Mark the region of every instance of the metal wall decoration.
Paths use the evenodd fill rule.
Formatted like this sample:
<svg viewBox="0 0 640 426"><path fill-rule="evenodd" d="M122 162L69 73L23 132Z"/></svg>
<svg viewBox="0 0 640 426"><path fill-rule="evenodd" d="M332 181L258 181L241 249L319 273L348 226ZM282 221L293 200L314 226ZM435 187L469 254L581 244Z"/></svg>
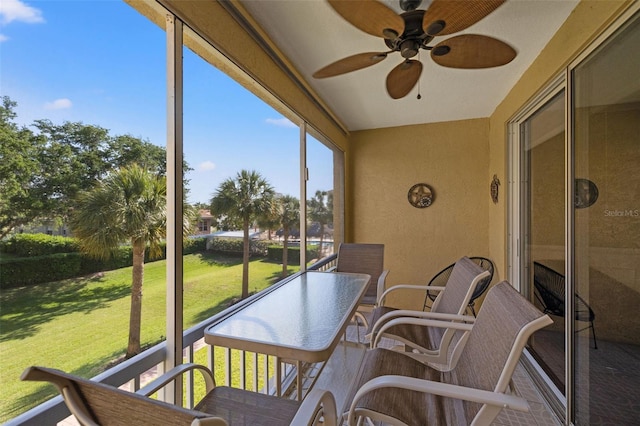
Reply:
<svg viewBox="0 0 640 426"><path fill-rule="evenodd" d="M417 208L424 208L428 207L433 203L434 199L434 194L432 188L428 185L424 183L419 183L414 185L409 189L408 194L408 200L411 205Z"/></svg>
<svg viewBox="0 0 640 426"><path fill-rule="evenodd" d="M574 204L576 209L586 208L594 204L598 198L599 192L597 187L595 183L587 179L581 178L575 178L575 195Z"/></svg>
<svg viewBox="0 0 640 426"><path fill-rule="evenodd" d="M494 174L493 179L490 186L490 191L492 200L494 204L497 204L498 202L499 189L500 181L497 176L497 174Z"/></svg>

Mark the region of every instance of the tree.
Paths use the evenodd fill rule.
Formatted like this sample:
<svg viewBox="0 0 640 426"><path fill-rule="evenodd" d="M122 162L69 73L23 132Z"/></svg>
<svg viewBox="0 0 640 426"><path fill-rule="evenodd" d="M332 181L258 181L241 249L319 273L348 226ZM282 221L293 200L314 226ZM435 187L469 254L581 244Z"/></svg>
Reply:
<svg viewBox="0 0 640 426"><path fill-rule="evenodd" d="M16 116L14 111L17 104L5 95L0 106L0 239L17 227L51 221L65 222L70 212L76 195L91 188L96 180L104 178L110 171L136 162L155 174L164 175L166 170L165 148L129 135L111 136L108 130L98 126L69 121L58 126L47 119L34 121L35 132L14 123ZM191 169L183 160L183 168L185 173Z"/></svg>
<svg viewBox="0 0 640 426"><path fill-rule="evenodd" d="M248 297L249 238L249 228L252 222L272 209L275 192L272 186L256 171L241 170L235 178L230 178L222 182L211 199L211 209L212 213L219 216L224 215L232 220L236 219L242 221L243 235L243 264L242 287L242 298Z"/></svg>
<svg viewBox="0 0 640 426"><path fill-rule="evenodd" d="M161 255L160 243L166 234L166 179L156 175L137 165L133 164L110 173L92 189L80 193L70 223L72 231L79 241L82 250L95 258L106 259L115 254L122 243L128 242L132 245L133 259L129 336L126 357L129 358L140 352L142 290L144 275L144 261L145 249L148 243L150 257L157 257Z"/></svg>
<svg viewBox="0 0 640 426"><path fill-rule="evenodd" d="M311 220L318 223L320 227L319 234L320 239L319 248L321 255L323 251L323 241L325 230L325 225L333 223L333 191L325 191L317 190L314 197L308 201L309 216Z"/></svg>
<svg viewBox="0 0 640 426"><path fill-rule="evenodd" d="M155 145L148 141L139 139L129 135L120 135L112 138L109 143L109 162L113 167L118 168L135 163L158 175L166 175L166 152L165 148ZM183 172L185 173L191 170L187 164L183 162Z"/></svg>
<svg viewBox="0 0 640 426"><path fill-rule="evenodd" d="M8 97L4 96L0 108L0 240L15 228L30 222L35 216L35 212L39 212L42 201L32 196L32 190L38 183L36 176L40 175L39 153L42 148L43 138L38 138L29 130L14 123L16 116L14 110L17 104Z"/></svg>
<svg viewBox="0 0 640 426"><path fill-rule="evenodd" d="M279 220L283 230L283 257L282 261L283 263L282 276L287 277L288 251L288 240L291 229L299 227L300 221L300 202L296 197L285 195L279 198L278 206L279 208ZM301 246L301 250L305 249Z"/></svg>
<svg viewBox="0 0 640 426"><path fill-rule="evenodd" d="M257 218L256 223L261 231L267 230L268 234L268 240L272 240L272 231L277 230L280 226L280 197L276 196L272 205L272 207L269 211Z"/></svg>

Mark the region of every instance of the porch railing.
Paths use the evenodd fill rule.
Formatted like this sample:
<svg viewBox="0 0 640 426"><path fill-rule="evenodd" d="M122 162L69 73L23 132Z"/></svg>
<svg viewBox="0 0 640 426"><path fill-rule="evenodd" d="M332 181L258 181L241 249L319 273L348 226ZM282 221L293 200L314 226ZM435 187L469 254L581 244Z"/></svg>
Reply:
<svg viewBox="0 0 640 426"><path fill-rule="evenodd" d="M272 394L276 393L276 376L280 377L282 385L281 393L286 396L294 383L295 367L290 364L276 362L275 358L253 353L222 348L223 355L221 360L209 345L203 345L204 329L221 320L248 303L274 290L298 274L289 277L186 330L183 334L183 350L184 362L196 362L196 353L200 350L207 350L207 364L213 370L215 365L224 365L224 378L221 384L243 388ZM136 391L162 371L166 354L166 342L162 342L140 354L115 366L92 378L93 380L132 391ZM71 416L61 396L57 396L8 421L5 426L55 424ZM194 377L192 372L186 375L185 407L194 407ZM335 266L337 255L333 254L320 260L306 269L325 271ZM246 364L253 365L249 373Z"/></svg>

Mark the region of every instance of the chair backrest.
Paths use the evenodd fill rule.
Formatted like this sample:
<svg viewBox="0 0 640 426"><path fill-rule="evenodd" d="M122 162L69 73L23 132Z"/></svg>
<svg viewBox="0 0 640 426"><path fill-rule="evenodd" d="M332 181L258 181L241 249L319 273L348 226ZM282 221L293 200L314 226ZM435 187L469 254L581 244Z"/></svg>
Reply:
<svg viewBox="0 0 640 426"><path fill-rule="evenodd" d="M467 257L463 257L456 262L453 267L446 284L446 290L441 292L432 307L431 312L462 315L465 311L476 283L484 278L478 276L486 273L481 267ZM437 327L427 327L426 331L429 335L429 339L433 349L444 348L449 348L447 358L449 359L454 356L453 350L457 345L455 344L463 334L452 329L445 329ZM451 367L456 363L448 363Z"/></svg>
<svg viewBox="0 0 640 426"><path fill-rule="evenodd" d="M545 313L563 317L565 316L565 276L562 274L538 262L534 262L534 285L537 292L536 296L542 305ZM575 292L574 305L575 303L575 319L582 321L591 321L596 317L591 307Z"/></svg>
<svg viewBox="0 0 640 426"><path fill-rule="evenodd" d="M505 393L524 347L530 336L536 331L552 323L551 319L541 312L521 295L505 280L490 289L469 335L468 340L455 369L449 373L453 382L463 386ZM469 424L483 407L480 403L464 402L466 418Z"/></svg>
<svg viewBox="0 0 640 426"><path fill-rule="evenodd" d="M542 305L545 312L558 316L565 316L565 276L548 267L537 262L534 262L534 285Z"/></svg>
<svg viewBox="0 0 640 426"><path fill-rule="evenodd" d="M485 271L468 257L461 257L453 266L446 282L446 291L441 291L433 305L431 310L432 312L452 314L463 314L477 284L474 279Z"/></svg>
<svg viewBox="0 0 640 426"><path fill-rule="evenodd" d="M377 295L377 286L378 280L384 269L384 244L358 243L341 243L338 250L336 269L337 272L346 272L367 274L371 276L370 282L364 297L365 300L372 300L375 302Z"/></svg>
<svg viewBox="0 0 640 426"><path fill-rule="evenodd" d="M88 380L53 369L41 367L29 367L23 373L20 379L34 381L47 381L53 383L63 396L66 404L82 425L96 424L103 426L155 425L163 424L182 425L191 425L199 419L203 420L208 424L227 424L223 420L198 411L186 409L133 393L124 391L108 385Z"/></svg>
<svg viewBox="0 0 640 426"><path fill-rule="evenodd" d="M476 286L469 302L471 304L487 290L492 280L494 273L494 264L490 259L483 257L478 257L474 256L468 258L477 264L484 270L489 271L490 275L479 281ZM455 263L453 263L432 277L427 286L445 286L453 270ZM440 292L427 291L424 303L424 309L426 310L429 305L429 300L434 301Z"/></svg>

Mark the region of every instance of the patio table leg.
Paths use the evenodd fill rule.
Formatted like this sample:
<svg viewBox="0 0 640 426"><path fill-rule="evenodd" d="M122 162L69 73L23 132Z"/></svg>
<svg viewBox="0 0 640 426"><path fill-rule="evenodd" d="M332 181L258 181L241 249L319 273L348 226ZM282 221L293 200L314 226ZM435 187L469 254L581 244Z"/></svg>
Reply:
<svg viewBox="0 0 640 426"><path fill-rule="evenodd" d="M276 383L276 395L279 397L283 396L282 395L282 384L281 377L282 373L281 368L281 359L278 357L276 357L275 369Z"/></svg>
<svg viewBox="0 0 640 426"><path fill-rule="evenodd" d="M302 391L303 393L302 384L302 365L300 361L296 361L296 379L297 395L297 399L298 401L302 401Z"/></svg>

